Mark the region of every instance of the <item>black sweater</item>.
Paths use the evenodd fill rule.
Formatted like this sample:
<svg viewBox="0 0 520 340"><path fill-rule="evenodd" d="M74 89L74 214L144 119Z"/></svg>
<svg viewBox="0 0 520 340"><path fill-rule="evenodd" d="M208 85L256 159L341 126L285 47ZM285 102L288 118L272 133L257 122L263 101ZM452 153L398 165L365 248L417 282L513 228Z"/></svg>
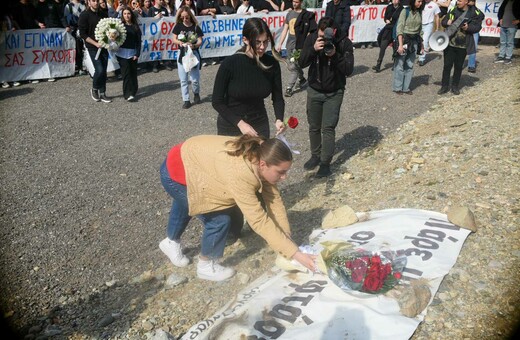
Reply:
<svg viewBox="0 0 520 340"><path fill-rule="evenodd" d="M130 25L124 24L127 33L126 38L124 42L121 46L122 48L135 49L136 49L136 56L138 57L140 56L141 48L141 38L142 34L138 25Z"/></svg>
<svg viewBox="0 0 520 340"><path fill-rule="evenodd" d="M78 22L78 27L81 37L85 42L86 47L89 49L97 49L95 46L85 41L88 37L95 40L95 30L96 26L101 19L108 17L107 13L101 11L97 12L92 11L91 9L87 9L80 14Z"/></svg>
<svg viewBox="0 0 520 340"><path fill-rule="evenodd" d="M283 121L285 105L282 92L281 71L278 61L272 56L265 54L259 59L267 66L271 65L270 70L264 71L258 67L255 60L242 53L237 53L224 59L216 75L212 99L212 104L215 110L228 122L235 125L247 115L250 116L267 115L264 99L271 94L276 118Z"/></svg>
<svg viewBox="0 0 520 340"><path fill-rule="evenodd" d="M53 0L47 0L44 2L38 2L36 9L37 13L37 19L39 23L44 23L46 28L64 28L68 26L66 19L64 16L64 9L62 4L57 2Z"/></svg>

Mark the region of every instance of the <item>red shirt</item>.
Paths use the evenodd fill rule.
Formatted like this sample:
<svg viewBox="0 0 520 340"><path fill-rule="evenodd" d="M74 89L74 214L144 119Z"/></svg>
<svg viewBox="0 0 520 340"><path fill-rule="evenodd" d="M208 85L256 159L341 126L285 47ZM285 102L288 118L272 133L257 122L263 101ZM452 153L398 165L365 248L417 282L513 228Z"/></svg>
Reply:
<svg viewBox="0 0 520 340"><path fill-rule="evenodd" d="M166 160L166 166L169 174L172 180L182 185L186 185L186 178L184 166L181 156L181 149L183 142L174 146L168 153Z"/></svg>

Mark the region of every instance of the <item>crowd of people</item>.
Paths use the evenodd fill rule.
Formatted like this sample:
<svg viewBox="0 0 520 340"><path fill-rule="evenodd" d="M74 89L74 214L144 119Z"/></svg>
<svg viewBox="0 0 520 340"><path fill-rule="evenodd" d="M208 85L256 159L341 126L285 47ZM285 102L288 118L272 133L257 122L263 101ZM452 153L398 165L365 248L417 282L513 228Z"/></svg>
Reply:
<svg viewBox="0 0 520 340"><path fill-rule="evenodd" d="M200 71L203 61L199 52L203 35L195 16L224 14L287 11L284 27L277 45L265 21L255 16L246 20L242 32L242 48L221 61L214 83L212 105L218 115L216 136L194 136L170 149L160 170L161 183L173 200L165 238L158 246L176 267L186 267L191 261L182 251L181 237L192 217L197 216L204 226L196 273L202 279L220 281L230 278L235 272L217 261L223 256L227 238L240 238L244 220L278 253L312 271L316 271L315 256L301 251L291 238L291 228L276 184L285 179L292 164L292 149L278 137L286 128L284 95L289 98L296 91L307 90L306 104L310 155L303 168L310 171L318 167L315 177L320 178L332 175L330 165L335 151L335 134L348 77L354 70L354 46L348 36L351 20L350 7L355 1L333 0L323 3L313 0L181 0L85 0L71 0L65 4L60 0L39 0L35 8L30 0L20 0L6 16L13 29L63 27L77 38L79 49L86 48L94 67L90 96L97 102L112 102L106 93L108 50L102 49L94 34L96 26L102 18L119 17L127 30L127 38L115 54L121 69L124 99L134 102L138 95L138 60L141 49L141 33L138 23L139 17L176 16L172 41L179 46L178 73L184 110L200 102ZM455 6L448 8L449 0L392 0L386 9L385 24L377 39L380 51L374 70L378 74L388 46L392 46L393 70L392 90L398 95L414 93L410 89L416 57L420 66L425 65L429 39L433 31L446 30L449 42L443 51L442 85L438 93L460 94L459 85L465 57L470 54L469 72L476 72L476 45L484 16L472 0L457 0ZM505 0L500 8L498 17L504 32L500 41L500 52L495 62L511 63L514 36L520 21L519 0ZM317 23L313 14L305 8L325 7L325 15ZM267 97L272 99L274 122L273 127L264 104ZM284 91L281 66L288 66L289 74ZM280 55L284 42L288 53L285 59ZM367 4L380 4L384 1L371 0ZM81 58L78 58L78 72L82 71ZM152 61L153 70L157 69L159 61ZM277 136L271 138L272 126ZM193 94L193 102L190 95L190 81ZM308 68L307 79L303 71Z"/></svg>

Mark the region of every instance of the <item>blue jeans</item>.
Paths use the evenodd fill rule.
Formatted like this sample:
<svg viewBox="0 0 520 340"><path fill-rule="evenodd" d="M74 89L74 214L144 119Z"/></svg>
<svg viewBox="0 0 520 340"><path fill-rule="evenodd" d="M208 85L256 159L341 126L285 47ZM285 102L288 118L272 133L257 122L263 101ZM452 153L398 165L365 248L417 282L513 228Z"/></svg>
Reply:
<svg viewBox="0 0 520 340"><path fill-rule="evenodd" d="M423 37L424 53L419 56L419 61L420 61L424 62L426 59L426 55L429 50L429 39L432 34L434 26L434 22L430 22L432 23L424 24L422 26Z"/></svg>
<svg viewBox="0 0 520 340"><path fill-rule="evenodd" d="M93 83L92 88L99 91L101 93L106 93L107 72L108 60L109 55L108 54L108 50L102 48L99 56L97 60L95 58L98 50L88 49L89 54L95 71L92 79Z"/></svg>
<svg viewBox="0 0 520 340"><path fill-rule="evenodd" d="M479 33L475 33L473 34L475 45L475 53L473 54L468 55L468 68L476 68L476 51L478 47Z"/></svg>
<svg viewBox="0 0 520 340"><path fill-rule="evenodd" d="M397 91L408 92L410 91L409 87L414 73L414 69L413 68L416 56L416 52L409 52L404 55L401 55L397 57L394 64L393 81L393 91ZM412 50L417 51L417 45L415 42L415 49Z"/></svg>
<svg viewBox="0 0 520 340"><path fill-rule="evenodd" d="M514 39L516 34L517 28L515 27L501 27L500 36L500 46L499 57L508 59L512 58L514 46Z"/></svg>
<svg viewBox="0 0 520 340"><path fill-rule="evenodd" d="M188 72L185 71L183 65L179 63L178 66L178 73L181 85L181 89L182 97L183 101L190 101L189 88L189 80L191 80L193 92L195 94L200 94L200 86L199 82L200 78L200 68L199 70L200 62L200 56L198 52L194 52L194 56L195 55L199 61L198 65L194 67Z"/></svg>
<svg viewBox="0 0 520 340"><path fill-rule="evenodd" d="M230 226L236 220L236 211L241 212L235 207L219 211L197 215L203 224L204 228L201 243L201 255L207 257L214 259L221 258L223 255L227 236ZM166 167L166 162L163 162L160 171L161 181L163 186L166 191L173 199L172 207L171 207L167 230L167 235L169 239L179 241L191 218L189 214L189 210L186 186L172 180Z"/></svg>

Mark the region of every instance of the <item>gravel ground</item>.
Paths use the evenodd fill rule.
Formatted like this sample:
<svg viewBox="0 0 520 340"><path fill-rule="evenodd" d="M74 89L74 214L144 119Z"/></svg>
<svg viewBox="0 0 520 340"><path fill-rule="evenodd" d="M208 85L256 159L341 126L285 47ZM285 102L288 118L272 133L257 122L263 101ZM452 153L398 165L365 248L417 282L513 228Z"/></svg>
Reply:
<svg viewBox="0 0 520 340"><path fill-rule="evenodd" d="M177 72L142 73L137 104L123 101L121 81L110 80L107 93L116 97L112 104L94 103L87 94L91 81L85 76L0 90L0 200L0 301L5 320L21 338L127 339L179 337L195 322L213 314L234 294L274 265L274 254L252 231L246 231L244 237L226 250L225 264L236 266L238 274L228 282L213 283L196 279L194 266L174 269L157 247L163 237L171 201L160 185L158 169L170 147L192 135L216 133L216 116L210 96L218 65L202 68L202 104L183 111ZM491 63L497 51L493 46L480 46L478 72L472 75L464 71L461 96L435 95L440 85L442 62L441 54L431 54L427 66L417 67L412 85L414 96L399 96L391 92L391 66L387 55L385 70L378 75L369 70L377 58L377 49L355 49L356 73L349 80L337 133L337 154L333 163L334 177L318 180L301 168L309 155L304 92L286 99L286 114L300 117L301 126L286 135L303 154L296 158L290 177L281 187L297 241L302 243L313 228L318 228L326 211L347 204L358 211L405 207L444 211L453 205L467 206L475 212L479 230L467 239L457 263L444 281L414 339L502 339L511 335L519 319L520 296L518 215L520 123L518 66L498 65ZM189 256L196 257L202 227L195 220L182 238ZM424 163L411 163L411 157L424 159Z"/></svg>

